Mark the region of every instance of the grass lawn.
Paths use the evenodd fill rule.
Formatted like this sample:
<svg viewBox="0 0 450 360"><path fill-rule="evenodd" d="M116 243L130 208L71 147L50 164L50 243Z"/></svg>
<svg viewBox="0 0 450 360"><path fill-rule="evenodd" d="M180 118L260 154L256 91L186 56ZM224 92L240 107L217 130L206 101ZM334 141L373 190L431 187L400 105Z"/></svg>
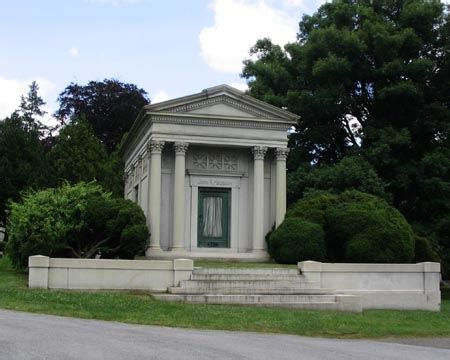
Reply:
<svg viewBox="0 0 450 360"><path fill-rule="evenodd" d="M347 338L409 337L450 336L450 293L446 293L447 300L443 300L441 313L421 311L392 311L378 310L366 311L361 314L245 307L209 305L194 305L154 301L150 295L126 293L58 291L32 290L26 288L27 276L11 269L7 259L0 259L0 308L83 318L116 321L137 324L159 325L190 328L233 330L280 333L308 336L317 336Z"/></svg>

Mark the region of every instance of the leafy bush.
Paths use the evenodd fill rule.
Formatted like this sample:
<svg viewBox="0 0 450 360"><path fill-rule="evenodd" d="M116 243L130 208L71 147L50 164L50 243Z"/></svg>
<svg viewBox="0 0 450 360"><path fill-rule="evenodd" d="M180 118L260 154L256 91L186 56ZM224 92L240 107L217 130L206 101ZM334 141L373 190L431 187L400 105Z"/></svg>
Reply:
<svg viewBox="0 0 450 360"><path fill-rule="evenodd" d="M414 236L410 226L400 212L390 206L383 200L374 196L356 191L348 191L341 194L336 205L327 210L326 215L328 230L335 242L329 245L339 261L378 263L403 263L412 262L414 255Z"/></svg>
<svg viewBox="0 0 450 360"><path fill-rule="evenodd" d="M9 238L6 250L15 267L26 267L29 256L38 254L56 257L75 257L90 258L101 252L103 257L114 257L131 258L143 252L149 236L145 217L141 209L135 204L127 200L112 198L110 194L103 191L99 185L92 183L80 183L75 185L65 184L58 188L53 188L33 193L24 194L22 203L12 203L10 207L10 213L8 226Z"/></svg>
<svg viewBox="0 0 450 360"><path fill-rule="evenodd" d="M433 249L431 242L427 238L414 234L415 244L415 251L414 262L425 262L429 261L436 262L440 262L440 257Z"/></svg>
<svg viewBox="0 0 450 360"><path fill-rule="evenodd" d="M443 278L448 280L450 277L450 216L448 215L442 218L437 224L436 229L436 234L439 240L441 262Z"/></svg>
<svg viewBox="0 0 450 360"><path fill-rule="evenodd" d="M324 243L327 254L325 258L322 252L313 253L314 256L324 258L328 261L343 262L391 263L396 262L404 263L412 261L414 257L414 235L412 229L400 212L388 205L386 201L376 196L353 190L336 195L322 191L311 192L291 206L287 213L285 222L289 223L288 230L284 229L283 224L269 236L269 252L276 261L285 262L295 262L297 258L306 259L299 254L305 249L298 250L293 248L297 246L297 235L305 242L304 247L308 249L312 243L317 241L318 237L308 239L305 229L310 230L310 224L314 225L314 234L318 234L318 229L322 229L320 244ZM421 258L435 259L431 246L427 247L422 241L418 246Z"/></svg>
<svg viewBox="0 0 450 360"><path fill-rule="evenodd" d="M325 213L328 208L336 204L338 199L337 195L335 195L325 192L315 192L310 194L304 198L296 202L287 212L286 217L292 217L299 218L315 223L325 226L326 222Z"/></svg>
<svg viewBox="0 0 450 360"><path fill-rule="evenodd" d="M274 260L280 263L285 263L290 264L305 260L323 261L326 256L325 234L321 226L311 222L296 218L286 218L282 224L269 235L268 248L270 254Z"/></svg>

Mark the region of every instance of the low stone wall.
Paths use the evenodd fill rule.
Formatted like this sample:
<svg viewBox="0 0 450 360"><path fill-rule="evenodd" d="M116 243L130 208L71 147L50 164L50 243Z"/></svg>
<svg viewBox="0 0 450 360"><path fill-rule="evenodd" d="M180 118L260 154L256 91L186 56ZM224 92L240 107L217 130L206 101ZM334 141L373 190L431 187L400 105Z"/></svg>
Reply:
<svg viewBox="0 0 450 360"><path fill-rule="evenodd" d="M82 259L50 258L46 256L30 256L29 261L29 288L61 289L114 290L134 290L157 291L167 291L167 287L178 286L180 281L189 279L193 269L193 261L189 259L159 260L120 260L98 259Z"/></svg>
<svg viewBox="0 0 450 360"><path fill-rule="evenodd" d="M317 282L321 288L333 290L339 293L351 295L360 295L363 309L414 309L439 311L441 302L440 285L440 264L428 262L413 264L351 264L323 263L311 261L299 262L298 266L307 281Z"/></svg>

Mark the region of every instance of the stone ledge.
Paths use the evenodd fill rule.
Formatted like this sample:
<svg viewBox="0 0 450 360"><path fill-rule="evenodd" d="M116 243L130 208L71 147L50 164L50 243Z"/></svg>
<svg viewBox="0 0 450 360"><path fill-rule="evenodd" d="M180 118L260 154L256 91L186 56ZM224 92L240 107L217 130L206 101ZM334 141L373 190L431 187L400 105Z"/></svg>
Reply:
<svg viewBox="0 0 450 360"><path fill-rule="evenodd" d="M397 273L440 273L440 264L432 262L425 262L413 264L364 264L354 263L356 264L348 263L324 263L312 261L298 262L299 269L303 272L336 272L377 273L377 272L386 273L392 272Z"/></svg>

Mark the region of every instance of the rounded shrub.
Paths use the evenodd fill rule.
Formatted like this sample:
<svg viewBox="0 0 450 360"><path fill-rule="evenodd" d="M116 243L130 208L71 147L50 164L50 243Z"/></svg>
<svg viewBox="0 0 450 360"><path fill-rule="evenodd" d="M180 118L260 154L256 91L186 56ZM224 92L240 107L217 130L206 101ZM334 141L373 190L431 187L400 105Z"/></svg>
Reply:
<svg viewBox="0 0 450 360"><path fill-rule="evenodd" d="M271 233L268 239L268 249L271 256L277 263L294 264L300 261L308 260L323 261L326 256L325 233L320 225L302 219L290 217L285 219L281 225Z"/></svg>
<svg viewBox="0 0 450 360"><path fill-rule="evenodd" d="M364 263L404 263L411 262L414 257L414 235L410 226L401 213L381 199L374 196L356 191L348 191L339 195L337 204L328 208L326 212L327 230L331 235L333 242L330 246L338 261Z"/></svg>
<svg viewBox="0 0 450 360"><path fill-rule="evenodd" d="M132 258L136 255L143 253L149 236L145 217L141 209L135 204L128 200L114 199L98 185L94 183L79 183L75 185L64 184L60 187L43 190L38 192L25 194L21 203L11 203L8 226L9 239L5 250L15 266L21 268L26 267L29 255L45 255L53 257L67 257L90 258L100 253L104 257L113 257Z"/></svg>
<svg viewBox="0 0 450 360"><path fill-rule="evenodd" d="M325 213L328 208L336 204L339 196L325 192L314 192L299 200L290 207L287 212L286 217L289 218L299 218L315 223L325 226L326 224L326 220Z"/></svg>

